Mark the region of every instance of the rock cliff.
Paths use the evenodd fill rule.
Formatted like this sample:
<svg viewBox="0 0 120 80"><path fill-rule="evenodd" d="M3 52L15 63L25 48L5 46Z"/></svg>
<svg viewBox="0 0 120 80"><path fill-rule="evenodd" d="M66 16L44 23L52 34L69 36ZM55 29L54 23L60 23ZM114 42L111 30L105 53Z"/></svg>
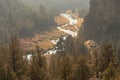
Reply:
<svg viewBox="0 0 120 80"><path fill-rule="evenodd" d="M90 7L89 14L85 17L84 22L81 28L80 28L78 37L80 37L82 39L86 40L90 39L94 40L105 39L116 38L120 38L120 0L91 0L90 3Z"/></svg>

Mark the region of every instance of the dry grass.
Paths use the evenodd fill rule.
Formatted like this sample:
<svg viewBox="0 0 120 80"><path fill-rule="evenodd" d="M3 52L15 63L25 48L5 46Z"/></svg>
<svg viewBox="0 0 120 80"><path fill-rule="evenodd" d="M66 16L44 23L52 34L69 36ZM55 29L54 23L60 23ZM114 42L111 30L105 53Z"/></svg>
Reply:
<svg viewBox="0 0 120 80"><path fill-rule="evenodd" d="M59 25L61 25L69 23L68 19L65 18L61 16L57 16L55 19L55 22Z"/></svg>
<svg viewBox="0 0 120 80"><path fill-rule="evenodd" d="M22 39L20 40L21 48L24 50L28 50L26 51L30 50L34 50L37 44L40 48L42 48L46 50L50 48L53 48L54 44L49 40L53 39L57 39L61 36L67 34L63 32L55 28L56 29L54 29L50 31L46 31L45 33L41 34L35 34L33 37L29 38ZM76 28L79 29L83 21L83 19L82 18L78 18L78 23L76 25L72 26L69 25L65 27L62 28L64 29L74 31L76 31ZM55 20L58 25L62 25L70 22L65 18L60 16L57 16L55 19ZM71 15L77 18L79 16L76 14ZM70 12L69 10L68 12Z"/></svg>
<svg viewBox="0 0 120 80"><path fill-rule="evenodd" d="M38 42L38 45L39 47L45 49L43 50L48 50L49 48L53 48L54 45L53 44L50 40L46 40L44 41Z"/></svg>
<svg viewBox="0 0 120 80"><path fill-rule="evenodd" d="M78 23L75 25L80 28L80 27L82 24L84 20L83 18L76 19L78 20Z"/></svg>
<svg viewBox="0 0 120 80"><path fill-rule="evenodd" d="M83 22L83 18L79 18L78 20L77 18L78 22L77 24L72 26L73 25L69 25L65 27L61 27L64 29L74 31L78 30L81 26Z"/></svg>
<svg viewBox="0 0 120 80"><path fill-rule="evenodd" d="M54 29L48 32L43 33L45 34L36 34L31 38L22 39L20 40L21 48L24 50L34 50L37 44L40 48L42 48L46 50L50 48L53 48L54 45L53 44L50 40L52 39L56 39L63 35L65 35L65 33L57 29Z"/></svg>
<svg viewBox="0 0 120 80"><path fill-rule="evenodd" d="M73 18L78 19L79 19L79 15L76 13L72 13L74 14L71 14Z"/></svg>
<svg viewBox="0 0 120 80"><path fill-rule="evenodd" d="M62 29L71 30L72 31L76 31L75 25L73 26L69 25L65 27L62 27Z"/></svg>
<svg viewBox="0 0 120 80"><path fill-rule="evenodd" d="M44 34L47 38L51 39L55 38L59 38L60 36L65 35L65 33L57 29L53 29L53 30L49 32L45 32L45 34Z"/></svg>

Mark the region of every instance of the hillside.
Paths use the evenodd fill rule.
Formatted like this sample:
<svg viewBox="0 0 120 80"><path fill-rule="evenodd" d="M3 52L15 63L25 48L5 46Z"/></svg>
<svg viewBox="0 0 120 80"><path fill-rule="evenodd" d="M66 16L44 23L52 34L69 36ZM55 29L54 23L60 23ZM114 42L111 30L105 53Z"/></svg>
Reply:
<svg viewBox="0 0 120 80"><path fill-rule="evenodd" d="M90 39L94 40L107 39L105 40L112 39L116 39L120 38L120 7L119 3L120 5L120 0L115 1L117 0L91 0L90 5L90 9L89 14L85 17L84 22L82 26L79 31L79 35L80 39L88 40Z"/></svg>
<svg viewBox="0 0 120 80"><path fill-rule="evenodd" d="M0 0L0 34L0 43L5 43L9 41L11 36L17 35L21 38L29 36L29 37L34 35L36 33L43 33L41 32L52 30L50 29L56 27L56 24L54 18L62 12L66 12L65 11L70 9L74 12L79 12L79 14L84 16L88 13L89 1L90 0L71 1L67 0L63 1L59 0L50 0L52 1L46 0L14 0L8 1L10 0ZM83 13L80 11L83 10ZM81 4L85 3L84 4L84 5Z"/></svg>
<svg viewBox="0 0 120 80"><path fill-rule="evenodd" d="M120 80L120 0L4 0L0 0L0 80ZM89 2L90 1L90 10L88 10Z"/></svg>
<svg viewBox="0 0 120 80"><path fill-rule="evenodd" d="M51 10L50 12L48 9L47 10L45 6L41 5L37 10L21 3L20 4L19 0L10 0L12 1L6 0L0 0L0 33L3 35L0 35L1 40L2 39L0 42L0 44L2 40L3 41L8 41L10 36L17 35L21 36L19 37L24 37L33 35L34 33L41 32L47 30L49 30L52 26L53 28L55 24L54 19L55 14L56 16L56 11L53 12L55 13L50 13L54 11Z"/></svg>
<svg viewBox="0 0 120 80"><path fill-rule="evenodd" d="M89 7L89 1L91 0L49 0L51 1L47 0L28 0L30 1L26 0L18 0L21 2L25 4L29 4L30 6L34 6L34 8L40 7L38 6L40 5L44 5L48 8L50 9L59 10L61 12L65 12L66 10L73 9L78 9L76 8L81 9L85 8L83 9L85 9Z"/></svg>
<svg viewBox="0 0 120 80"><path fill-rule="evenodd" d="M20 40L21 46L22 49L26 51L30 51L35 49L36 48L36 44L37 45L41 48L47 51L48 50L54 48L54 47L57 43L57 42L59 39L60 38L63 36L68 35L70 35L74 37L77 35L77 32L83 21L83 18L80 18L77 16L76 15L77 19L73 19L74 16L75 18L75 16L65 13L61 13L60 15L55 18L56 19L56 23L58 23L58 27L57 25L55 29L54 27L52 30L44 32L44 33L37 34L37 33L33 36L31 37L23 38ZM62 22L65 21L67 22ZM77 20L77 24L76 22Z"/></svg>

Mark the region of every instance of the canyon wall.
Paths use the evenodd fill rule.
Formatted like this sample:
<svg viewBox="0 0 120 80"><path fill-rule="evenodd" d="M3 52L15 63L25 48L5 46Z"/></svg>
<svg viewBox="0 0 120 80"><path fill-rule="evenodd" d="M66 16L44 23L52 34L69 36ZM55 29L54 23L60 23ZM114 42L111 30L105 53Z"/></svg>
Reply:
<svg viewBox="0 0 120 80"><path fill-rule="evenodd" d="M94 40L107 39L115 38L116 39L120 38L120 0L91 0L90 3L90 7L89 14L85 17L84 22L81 27L79 31L79 33L78 37L81 39L86 40L90 39Z"/></svg>

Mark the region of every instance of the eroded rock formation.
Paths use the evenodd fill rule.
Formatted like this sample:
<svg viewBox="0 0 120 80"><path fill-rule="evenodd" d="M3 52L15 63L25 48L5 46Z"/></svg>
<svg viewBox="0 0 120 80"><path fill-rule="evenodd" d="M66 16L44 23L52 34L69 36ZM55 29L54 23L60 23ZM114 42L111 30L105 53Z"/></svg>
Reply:
<svg viewBox="0 0 120 80"><path fill-rule="evenodd" d="M108 39L112 38L116 38L116 39L120 37L120 0L91 0L90 5L90 9L89 13L85 18L84 22L81 28L80 27L79 35L77 35L81 38L79 39L89 40L89 39L93 40Z"/></svg>

